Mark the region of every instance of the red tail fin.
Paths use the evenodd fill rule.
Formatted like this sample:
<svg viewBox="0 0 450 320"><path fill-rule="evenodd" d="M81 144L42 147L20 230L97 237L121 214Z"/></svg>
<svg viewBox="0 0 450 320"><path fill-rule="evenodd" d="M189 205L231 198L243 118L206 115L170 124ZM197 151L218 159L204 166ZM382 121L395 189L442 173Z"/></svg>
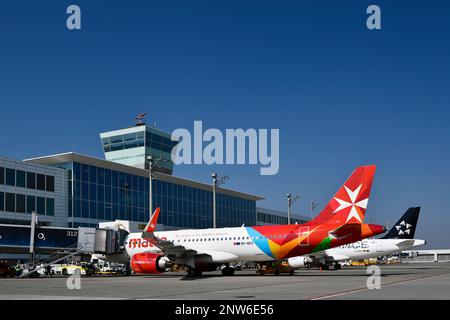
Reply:
<svg viewBox="0 0 450 320"><path fill-rule="evenodd" d="M158 207L153 214L150 221L149 222L144 230L145 233L151 233L155 231L160 211L160 208Z"/></svg>
<svg viewBox="0 0 450 320"><path fill-rule="evenodd" d="M349 223L363 223L373 180L376 169L375 165L357 167L356 169L323 210L313 221L313 223L321 224L322 223L338 223L342 224Z"/></svg>

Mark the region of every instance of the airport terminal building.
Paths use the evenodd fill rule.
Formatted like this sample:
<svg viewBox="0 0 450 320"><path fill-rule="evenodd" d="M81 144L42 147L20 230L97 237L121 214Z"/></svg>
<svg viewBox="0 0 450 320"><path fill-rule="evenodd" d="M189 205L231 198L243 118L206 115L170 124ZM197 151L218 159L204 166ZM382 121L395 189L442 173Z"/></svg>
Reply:
<svg viewBox="0 0 450 320"><path fill-rule="evenodd" d="M102 133L100 135L106 159L100 159L72 152L29 159L22 161L0 157L0 224L29 225L32 211L38 212L38 224L42 226L63 227L96 227L101 221L126 220L136 222L143 228L149 219L149 156L159 160L154 166L152 184L153 208L161 207L160 228L166 230L185 228L208 228L212 226L212 185L174 176L170 152L177 142L168 134L143 123L129 128ZM287 218L283 212L257 207L257 201L264 199L258 196L219 187L217 191L217 227L229 227L287 223ZM293 216L292 221L300 223L309 220L305 217Z"/></svg>

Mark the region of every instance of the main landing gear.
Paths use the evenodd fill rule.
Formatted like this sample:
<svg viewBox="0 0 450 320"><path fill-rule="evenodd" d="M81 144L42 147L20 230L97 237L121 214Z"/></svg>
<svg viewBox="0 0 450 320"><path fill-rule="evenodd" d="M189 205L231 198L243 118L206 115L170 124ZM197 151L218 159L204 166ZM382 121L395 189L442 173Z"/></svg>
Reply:
<svg viewBox="0 0 450 320"><path fill-rule="evenodd" d="M321 270L329 270L329 265L327 264L321 264L320 267Z"/></svg>
<svg viewBox="0 0 450 320"><path fill-rule="evenodd" d="M235 272L235 269L228 266L222 269L222 276L234 276Z"/></svg>
<svg viewBox="0 0 450 320"><path fill-rule="evenodd" d="M338 270L342 269L342 266L338 263L334 263L332 266L334 270ZM330 269L330 265L326 264L321 264L320 267L321 270L328 270Z"/></svg>
<svg viewBox="0 0 450 320"><path fill-rule="evenodd" d="M187 275L189 278L200 277L202 276L202 271L192 268L189 268L187 272Z"/></svg>

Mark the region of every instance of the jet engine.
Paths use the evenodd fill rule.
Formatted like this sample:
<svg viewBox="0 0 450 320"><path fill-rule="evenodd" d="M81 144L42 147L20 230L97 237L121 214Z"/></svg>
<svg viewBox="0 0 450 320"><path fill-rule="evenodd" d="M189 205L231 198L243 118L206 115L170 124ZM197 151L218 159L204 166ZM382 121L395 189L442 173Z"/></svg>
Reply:
<svg viewBox="0 0 450 320"><path fill-rule="evenodd" d="M131 260L131 267L133 271L137 273L150 274L159 274L165 272L165 269L169 267L172 264L168 258L158 254L150 253L140 253L134 255Z"/></svg>
<svg viewBox="0 0 450 320"><path fill-rule="evenodd" d="M309 257L300 256L298 257L294 257L290 258L287 260L290 267L295 269L298 268L305 267L309 266L313 264L313 259L312 259Z"/></svg>

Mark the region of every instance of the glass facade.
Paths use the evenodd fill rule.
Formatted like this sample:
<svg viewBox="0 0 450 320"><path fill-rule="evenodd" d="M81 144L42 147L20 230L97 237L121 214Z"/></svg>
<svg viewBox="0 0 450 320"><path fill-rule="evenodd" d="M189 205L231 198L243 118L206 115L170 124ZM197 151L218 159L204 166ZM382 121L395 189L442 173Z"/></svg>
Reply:
<svg viewBox="0 0 450 320"><path fill-rule="evenodd" d="M135 132L137 133L132 133L110 137L104 138L102 139L103 147L105 152L117 151L121 150L134 148L141 147L145 147L145 132Z"/></svg>
<svg viewBox="0 0 450 320"><path fill-rule="evenodd" d="M15 212L15 194L11 193L5 193L5 211L11 212Z"/></svg>
<svg viewBox="0 0 450 320"><path fill-rule="evenodd" d="M258 212L257 215L257 219L259 223L270 224L274 224L283 225L288 223L288 218L284 216L280 216L267 213ZM291 223L293 224L298 223L300 224L305 223L308 221L305 219L299 219L291 217Z"/></svg>
<svg viewBox="0 0 450 320"><path fill-rule="evenodd" d="M32 189L36 189L36 174L32 172L27 172L27 188Z"/></svg>
<svg viewBox="0 0 450 320"><path fill-rule="evenodd" d="M17 213L27 213L31 214L35 210L38 214L45 215L54 216L55 204L55 199L51 198L39 197L29 195L19 194L4 192L0 192L0 211L12 212Z"/></svg>
<svg viewBox="0 0 450 320"><path fill-rule="evenodd" d="M4 192L0 192L0 211L4 211L5 207L5 194Z"/></svg>
<svg viewBox="0 0 450 320"><path fill-rule="evenodd" d="M41 225L51 225L61 227L67 226L67 214L61 205L67 201L66 192L64 189L66 181L62 175L65 171L52 167L29 164L24 161L16 160L0 157L0 223L5 224L21 224L30 225L31 212L38 212L42 217L37 221Z"/></svg>
<svg viewBox="0 0 450 320"><path fill-rule="evenodd" d="M25 180L26 174L24 171L17 170L16 173L16 186L18 187L25 188L25 184L26 178Z"/></svg>
<svg viewBox="0 0 450 320"><path fill-rule="evenodd" d="M73 217L74 227L95 225L98 221L125 220L147 223L149 219L149 201L148 178L75 162L63 165L70 171L69 184L73 189L69 186L69 217ZM153 208L161 207L159 223L169 227L182 228L207 228L212 226L212 192L188 186L154 179L153 184ZM256 222L256 202L254 201L218 193L217 198L217 227L235 227L244 224L253 226Z"/></svg>
<svg viewBox="0 0 450 320"><path fill-rule="evenodd" d="M27 198L27 213L31 214L32 212L36 210L36 198L37 197L28 195Z"/></svg>
<svg viewBox="0 0 450 320"><path fill-rule="evenodd" d="M16 194L16 212L19 213L25 213L26 209L25 200L25 195L20 194Z"/></svg>
<svg viewBox="0 0 450 320"><path fill-rule="evenodd" d="M257 225L284 225L288 223L287 213L282 211L265 208L258 207L256 208L257 216ZM302 224L310 221L310 218L302 215L296 215L292 214L291 217L291 223L293 224L297 223Z"/></svg>
<svg viewBox="0 0 450 320"><path fill-rule="evenodd" d="M6 185L13 186L15 186L15 180L16 182L15 175L15 171L16 170L7 168L6 171Z"/></svg>
<svg viewBox="0 0 450 320"><path fill-rule="evenodd" d="M147 147L152 148L156 150L160 150L167 153L171 153L172 149L178 142L174 141L156 133L142 131L142 132L131 133L104 138L102 138L103 147L105 153L113 151L116 151L141 147Z"/></svg>
<svg viewBox="0 0 450 320"><path fill-rule="evenodd" d="M0 167L0 185L6 185L14 187L33 189L37 189L42 191L55 192L55 179L52 175L36 174L32 172L28 172L7 168Z"/></svg>

